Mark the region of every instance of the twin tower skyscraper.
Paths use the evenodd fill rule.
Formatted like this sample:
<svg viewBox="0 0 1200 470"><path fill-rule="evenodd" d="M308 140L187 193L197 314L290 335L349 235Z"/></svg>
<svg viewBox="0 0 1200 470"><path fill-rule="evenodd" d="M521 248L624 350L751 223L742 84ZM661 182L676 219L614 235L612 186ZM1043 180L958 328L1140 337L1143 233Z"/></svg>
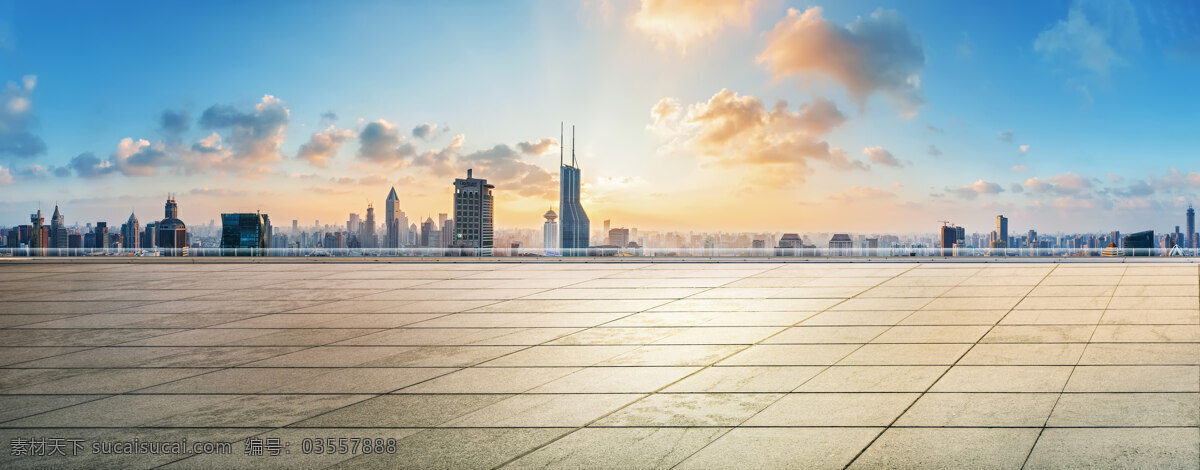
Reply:
<svg viewBox="0 0 1200 470"><path fill-rule="evenodd" d="M560 253L564 256L586 256L590 240L590 221L580 201L580 189L581 183L580 170L577 164L574 148L574 126L572 126L572 158L570 164L566 164L563 148L563 126L560 122L560 183L559 224L561 232L560 241Z"/></svg>

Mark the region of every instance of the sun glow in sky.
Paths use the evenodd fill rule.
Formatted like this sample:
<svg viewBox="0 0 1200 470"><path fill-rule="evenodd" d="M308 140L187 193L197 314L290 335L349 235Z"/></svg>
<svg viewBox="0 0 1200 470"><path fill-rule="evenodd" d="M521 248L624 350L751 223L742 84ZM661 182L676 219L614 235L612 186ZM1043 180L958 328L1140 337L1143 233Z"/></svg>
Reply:
<svg viewBox="0 0 1200 470"><path fill-rule="evenodd" d="M1011 217L1013 231L1167 230L1183 222L1183 210L1200 192L1200 90L1200 5L1187 1L1044 1L1019 3L850 0L816 3L775 0L608 0L504 2L78 2L0 1L0 225L28 224L28 213L60 204L68 222L123 221L132 209L145 220L158 218L167 192L175 192L185 222L203 224L225 212L262 210L277 221L341 223L371 202L380 207L394 185L410 221L450 211L452 180L470 169L496 186L497 222L500 227L536 227L556 200L560 121L576 129L575 151L583 171L585 207L593 220L613 219L614 225L662 230L930 232L943 219L985 232L999 213Z"/></svg>

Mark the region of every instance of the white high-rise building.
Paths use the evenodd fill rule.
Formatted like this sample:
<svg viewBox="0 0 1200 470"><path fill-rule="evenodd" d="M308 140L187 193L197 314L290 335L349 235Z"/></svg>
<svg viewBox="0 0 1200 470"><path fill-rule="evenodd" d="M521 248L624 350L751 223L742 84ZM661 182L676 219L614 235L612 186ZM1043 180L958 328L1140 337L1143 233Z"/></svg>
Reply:
<svg viewBox="0 0 1200 470"><path fill-rule="evenodd" d="M551 209L544 214L545 220L543 232L543 247L546 252L557 252L559 247L558 232L557 214Z"/></svg>

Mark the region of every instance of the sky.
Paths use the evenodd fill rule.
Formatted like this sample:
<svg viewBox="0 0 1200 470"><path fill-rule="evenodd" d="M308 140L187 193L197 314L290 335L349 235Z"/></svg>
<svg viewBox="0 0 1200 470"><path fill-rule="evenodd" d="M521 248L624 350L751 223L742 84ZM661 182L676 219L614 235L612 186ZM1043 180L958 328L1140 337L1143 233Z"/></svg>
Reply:
<svg viewBox="0 0 1200 470"><path fill-rule="evenodd" d="M68 223L159 219L168 193L175 193L184 222L204 225L224 212L262 211L275 220L344 224L350 212L364 214L369 203L380 206L393 185L410 221L450 211L453 179L471 170L495 185L498 227L537 228L547 207L556 207L560 127L565 122L565 154L575 153L583 174L583 204L592 220L648 231L933 232L945 219L978 233L991 230L997 214L1007 215L1013 232L1171 231L1200 190L1200 4L1188 1L1052 0L1031 2L714 0L357 1L68 2L0 0L0 226L28 223L29 213L60 206Z"/></svg>

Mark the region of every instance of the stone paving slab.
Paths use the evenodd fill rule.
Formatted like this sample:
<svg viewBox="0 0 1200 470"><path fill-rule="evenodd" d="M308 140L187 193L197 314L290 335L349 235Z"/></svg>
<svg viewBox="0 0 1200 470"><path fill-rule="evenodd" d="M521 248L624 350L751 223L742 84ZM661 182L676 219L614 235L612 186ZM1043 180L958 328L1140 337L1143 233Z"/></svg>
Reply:
<svg viewBox="0 0 1200 470"><path fill-rule="evenodd" d="M898 260L839 262L586 260L531 263L518 260L285 260L7 260L0 261L0 457L1 468L928 468L1200 468L1200 266L1194 263ZM116 455L114 446L135 441L156 449Z"/></svg>

